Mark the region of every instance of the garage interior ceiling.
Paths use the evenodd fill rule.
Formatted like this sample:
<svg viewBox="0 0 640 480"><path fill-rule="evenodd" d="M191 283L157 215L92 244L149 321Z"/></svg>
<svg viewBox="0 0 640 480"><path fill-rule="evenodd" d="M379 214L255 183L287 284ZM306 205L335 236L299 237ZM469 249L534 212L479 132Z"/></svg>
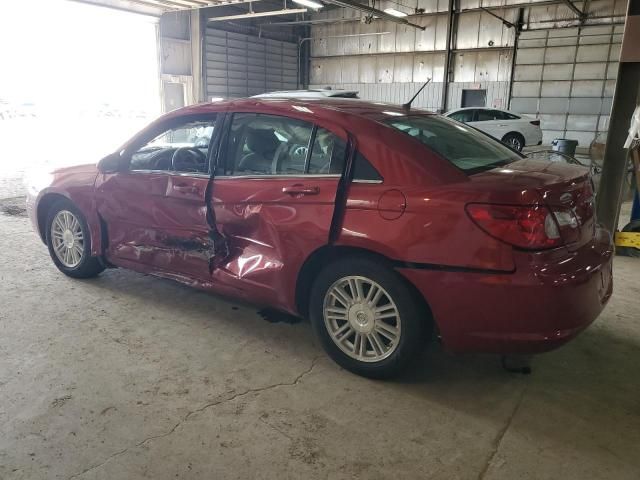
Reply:
<svg viewBox="0 0 640 480"><path fill-rule="evenodd" d="M82 3L86 3L101 6L137 13L160 16L164 13L203 8L246 3L250 0L217 0L213 1L205 0L75 0ZM251 0L255 2L260 0Z"/></svg>

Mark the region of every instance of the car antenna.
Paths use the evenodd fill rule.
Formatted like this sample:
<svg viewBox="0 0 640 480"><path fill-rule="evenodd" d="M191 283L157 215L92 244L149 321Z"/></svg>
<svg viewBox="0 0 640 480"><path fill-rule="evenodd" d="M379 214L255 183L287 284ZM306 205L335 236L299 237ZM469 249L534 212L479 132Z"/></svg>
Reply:
<svg viewBox="0 0 640 480"><path fill-rule="evenodd" d="M431 78L428 78L427 80L420 88L415 94L408 102L403 104L402 107L407 110L410 110L411 106L413 102L431 80Z"/></svg>

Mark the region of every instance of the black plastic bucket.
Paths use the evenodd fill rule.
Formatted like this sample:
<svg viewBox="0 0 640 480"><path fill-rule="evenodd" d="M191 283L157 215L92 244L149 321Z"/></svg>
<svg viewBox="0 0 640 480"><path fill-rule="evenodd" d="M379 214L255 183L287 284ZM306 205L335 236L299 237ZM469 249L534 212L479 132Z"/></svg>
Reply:
<svg viewBox="0 0 640 480"><path fill-rule="evenodd" d="M575 140L565 139L554 139L551 143L553 150L573 156L575 155L576 148L579 142Z"/></svg>

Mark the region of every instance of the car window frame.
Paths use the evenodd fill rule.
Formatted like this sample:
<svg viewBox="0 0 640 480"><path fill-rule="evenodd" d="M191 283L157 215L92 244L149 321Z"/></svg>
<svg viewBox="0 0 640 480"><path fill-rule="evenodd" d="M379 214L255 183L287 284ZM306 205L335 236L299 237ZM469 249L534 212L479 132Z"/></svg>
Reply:
<svg viewBox="0 0 640 480"><path fill-rule="evenodd" d="M121 151L121 172L129 174L163 174L175 176L181 176L203 178L207 178L211 177L214 157L217 157L224 124L226 116L224 112L210 112L212 113L186 115L173 117L163 122L159 123L136 138ZM150 169L140 169L132 170L131 167L132 156L142 147L161 134L184 124L199 121L212 121L214 129L209 143L206 161L208 169L204 172L183 172L174 170Z"/></svg>
<svg viewBox="0 0 640 480"><path fill-rule="evenodd" d="M446 162L458 171L468 176L470 176L481 172L474 172L473 169L468 171L461 168L436 150L428 145L423 143L414 137L398 130L389 123L388 122L392 119L385 119L381 124L403 134L409 137L410 141L427 149L434 155ZM494 137L480 129L466 122L465 126L474 130L478 133L486 137L492 141L497 142L518 156L522 159L528 158L523 153L513 149L507 145L502 143ZM429 115L408 114L403 117L414 117L427 116ZM456 120L450 119L450 120L454 121ZM449 117L443 116L445 118Z"/></svg>
<svg viewBox="0 0 640 480"><path fill-rule="evenodd" d="M477 110L476 108L475 120L473 120L479 122L498 121L498 119L496 118L481 120L479 119L480 111L485 112L489 115L491 115L490 111L491 112L496 111L496 109L486 108L478 108Z"/></svg>
<svg viewBox="0 0 640 480"><path fill-rule="evenodd" d="M325 126L321 126L310 120L288 115L276 114L270 112L254 111L235 111L226 113L225 123L222 128L222 136L212 170L213 174L213 178L218 179L283 179L326 178L340 178L343 174L312 174L308 173L309 164L318 128L323 128L342 140L345 140L333 130ZM226 174L226 170L228 158L228 144L234 117L240 114L261 115L273 117L279 117L301 122L305 122L312 126L312 130L307 150L307 154L305 160L305 171L301 173L290 174L278 173L257 174L255 173L238 175L234 173L230 175ZM345 164L347 159L348 152L345 148ZM222 173L218 172L222 167Z"/></svg>
<svg viewBox="0 0 640 480"><path fill-rule="evenodd" d="M475 121L475 118L477 109L473 108L470 108L466 109L461 109L452 113L452 114L446 116L453 120L466 124ZM453 117L453 115L463 115L468 112L469 114L470 112L470 120L466 121L463 120L459 120Z"/></svg>

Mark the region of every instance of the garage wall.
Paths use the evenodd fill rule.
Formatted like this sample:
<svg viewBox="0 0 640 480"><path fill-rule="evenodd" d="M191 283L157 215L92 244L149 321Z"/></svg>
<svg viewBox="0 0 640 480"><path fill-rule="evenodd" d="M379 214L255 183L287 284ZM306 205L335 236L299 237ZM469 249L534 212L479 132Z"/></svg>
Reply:
<svg viewBox="0 0 640 480"><path fill-rule="evenodd" d="M459 0L457 4L460 11L454 31L453 51L449 74L447 110L461 106L463 89L486 89L486 105L541 117L546 144L554 138L567 136L578 140L581 146L587 146L599 132L606 131L616 75L622 25L614 25L624 20L625 0L594 0L586 3L589 16L582 24L568 6L561 2L550 4L544 1L494 0ZM358 90L364 99L397 103L406 102L429 76L433 80L415 101L416 106L433 110L441 109L445 72L448 1L440 0L406 0L401 4L381 1L377 8L391 7L409 12L416 7L424 9L424 14L406 17L412 22L427 27L424 31L387 21L375 20L370 24L361 23L362 13L351 9L328 9L312 16L319 20L334 19L336 23L312 25L310 47L310 88L332 87ZM515 24L521 8L524 25L515 51L515 30L485 11L464 11L492 6L491 12ZM586 7L584 2L574 2L578 9ZM512 67L515 81L511 89Z"/></svg>
<svg viewBox="0 0 640 480"><path fill-rule="evenodd" d="M298 74L298 44L269 39L207 27L205 37L204 56L206 91L207 99L218 98L239 98L276 90L296 89Z"/></svg>
<svg viewBox="0 0 640 480"><path fill-rule="evenodd" d="M446 56L447 13L448 2L433 0L421 0L413 3L432 15L411 17L411 21L427 28L423 31L388 21L375 21L369 25L357 21L311 26L310 88L327 87L357 89L363 98L401 104L408 100L428 77L432 81L416 100L414 105L435 110L441 106ZM483 11L460 15L460 32L466 32L455 39L457 52L453 60L448 104L451 108L459 104L463 88L487 89L487 105L506 105L514 34L498 20ZM358 19L361 14L356 10L342 9L318 13L313 19ZM496 11L515 21L514 11ZM485 46L482 51L470 51ZM379 7L395 6L391 4Z"/></svg>
<svg viewBox="0 0 640 480"><path fill-rule="evenodd" d="M518 46L511 104L511 110L540 117L544 135L543 143L548 144L555 138L569 138L578 140L580 147L588 147L598 133L607 131L617 72L623 26L606 25L576 28L522 32Z"/></svg>

